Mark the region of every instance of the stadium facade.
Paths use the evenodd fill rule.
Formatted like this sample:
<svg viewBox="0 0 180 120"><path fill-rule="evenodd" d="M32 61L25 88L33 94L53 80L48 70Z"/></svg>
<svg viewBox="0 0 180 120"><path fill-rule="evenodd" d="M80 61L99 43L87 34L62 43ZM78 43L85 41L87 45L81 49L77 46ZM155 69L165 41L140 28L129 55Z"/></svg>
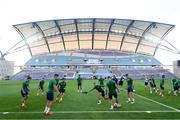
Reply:
<svg viewBox="0 0 180 120"><path fill-rule="evenodd" d="M175 75L176 76L179 78L180 78L180 60L175 60L177 61L173 61L173 72Z"/></svg>
<svg viewBox="0 0 180 120"><path fill-rule="evenodd" d="M10 79L10 76L12 76L14 72L14 62L12 61L8 61L6 60L2 57L0 57L0 80L2 80L6 79L6 80Z"/></svg>
<svg viewBox="0 0 180 120"><path fill-rule="evenodd" d="M124 19L116 19L94 18L82 18L80 19L67 19L53 20L41 21L19 24L13 26L16 30L21 36L22 40L16 44L17 45L13 48L14 52L23 50L28 49L32 57L25 65L25 69L19 73L14 76L13 75L13 79L21 79L23 75L27 74L31 74L34 78L34 79L38 79L44 75L51 77L54 72L56 72L62 75L64 74L68 76L73 78L77 74L82 74L87 77L90 77L92 75L102 75L107 77L106 75L116 74L119 75L123 74L128 73L132 75L138 79L144 75L157 74L156 77L159 77L163 74L167 74L170 78L174 75L170 73L162 68L162 64L156 59L154 57L158 49L168 49L168 47L162 44L162 43L167 35L175 26L170 24L161 23L149 21L132 20Z"/></svg>

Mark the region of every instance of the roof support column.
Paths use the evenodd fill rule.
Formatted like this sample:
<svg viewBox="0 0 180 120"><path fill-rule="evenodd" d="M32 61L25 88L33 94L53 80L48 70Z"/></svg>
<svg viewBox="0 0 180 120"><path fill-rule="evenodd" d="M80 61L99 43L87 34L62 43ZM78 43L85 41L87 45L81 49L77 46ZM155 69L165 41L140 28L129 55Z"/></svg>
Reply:
<svg viewBox="0 0 180 120"><path fill-rule="evenodd" d="M166 36L175 26L174 25L170 27L164 34L161 38L159 43L157 45L153 54L153 56L154 56L158 48L163 40Z"/></svg>
<svg viewBox="0 0 180 120"><path fill-rule="evenodd" d="M77 20L75 18L74 21L76 28L77 35L78 47L79 51L80 49L80 45L79 34L78 29Z"/></svg>
<svg viewBox="0 0 180 120"><path fill-rule="evenodd" d="M48 42L46 37L43 31L40 27L36 22L32 23L33 26L37 26L36 27L42 35L44 39L47 46L48 52L51 53L50 50Z"/></svg>
<svg viewBox="0 0 180 120"><path fill-rule="evenodd" d="M109 36L111 31L112 25L113 25L115 20L114 19L110 22L112 23L110 24L107 36L105 49L107 49L109 38Z"/></svg>
<svg viewBox="0 0 180 120"><path fill-rule="evenodd" d="M64 49L66 52L66 49L64 39L61 29L57 21L55 19L54 21L56 25L56 27L57 27L61 37L63 44ZM60 42L61 42L61 41L60 40Z"/></svg>
<svg viewBox="0 0 180 120"><path fill-rule="evenodd" d="M122 38L121 44L120 47L120 51L121 51L125 37L126 36L128 31L135 21L133 20L132 20L129 25L128 25Z"/></svg>
<svg viewBox="0 0 180 120"><path fill-rule="evenodd" d="M92 28L92 49L94 49L94 39L95 27L95 19L93 19L93 21L92 25L93 23Z"/></svg>
<svg viewBox="0 0 180 120"><path fill-rule="evenodd" d="M155 25L157 24L153 22L154 23L152 23L145 29L140 38L138 41L137 46L135 50L135 54L136 53L142 40L145 36L146 33Z"/></svg>
<svg viewBox="0 0 180 120"><path fill-rule="evenodd" d="M20 35L24 41L30 53L31 57L33 56L31 49L28 43L27 42L27 41L25 37L19 29L15 26L13 26L15 29Z"/></svg>

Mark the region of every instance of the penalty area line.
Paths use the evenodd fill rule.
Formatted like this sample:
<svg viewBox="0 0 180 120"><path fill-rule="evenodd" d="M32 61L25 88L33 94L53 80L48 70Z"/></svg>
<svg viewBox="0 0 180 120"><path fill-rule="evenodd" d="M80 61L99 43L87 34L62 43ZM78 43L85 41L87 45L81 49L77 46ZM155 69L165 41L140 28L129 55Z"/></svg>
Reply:
<svg viewBox="0 0 180 120"><path fill-rule="evenodd" d="M151 99L141 95L137 94L134 94L137 96L147 100L155 103L170 109L174 110L178 112L180 112L180 110L170 106L164 104Z"/></svg>
<svg viewBox="0 0 180 120"><path fill-rule="evenodd" d="M76 113L74 114L85 113L175 113L180 112L180 111L173 111L170 110L166 111L52 111L55 113L63 113L67 114L74 113L72 114ZM36 111L32 112L34 111L30 112L31 111L27 112L0 112L0 114L39 114L44 112L42 111Z"/></svg>

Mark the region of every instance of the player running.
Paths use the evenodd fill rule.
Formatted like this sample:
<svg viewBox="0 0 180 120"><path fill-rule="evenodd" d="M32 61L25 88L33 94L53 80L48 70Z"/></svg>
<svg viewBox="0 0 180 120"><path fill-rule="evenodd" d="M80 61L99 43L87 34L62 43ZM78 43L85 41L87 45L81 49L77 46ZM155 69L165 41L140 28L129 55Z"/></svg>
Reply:
<svg viewBox="0 0 180 120"><path fill-rule="evenodd" d="M30 90L29 87L30 80L33 79L29 76L27 76L26 79L22 84L21 92L22 100L21 107L23 108L27 108L26 102L28 98L28 94Z"/></svg>
<svg viewBox="0 0 180 120"><path fill-rule="evenodd" d="M159 94L162 98L164 95L164 85L165 75L162 75L162 77L160 81L160 94Z"/></svg>
<svg viewBox="0 0 180 120"><path fill-rule="evenodd" d="M65 93L66 89L66 85L65 78L64 78L60 80L63 80L58 83L58 87L60 94L57 95L56 100L57 101L61 102L63 99L63 97Z"/></svg>
<svg viewBox="0 0 180 120"><path fill-rule="evenodd" d="M152 90L154 90L156 94L158 90L157 88L156 90L155 78L154 80L154 75L151 75L151 76L148 81L149 81L150 88L150 92L152 95Z"/></svg>
<svg viewBox="0 0 180 120"><path fill-rule="evenodd" d="M39 94L44 95L44 85L45 83L44 78L43 76L42 80L40 80L37 93L37 96L39 96Z"/></svg>
<svg viewBox="0 0 180 120"><path fill-rule="evenodd" d="M122 105L118 104L118 98L117 89L119 91L118 87L114 80L113 81L112 79L108 81L107 85L109 92L110 108L110 110L113 110L114 107L119 107ZM113 100L112 102L113 96L115 98L116 102L115 102L113 107Z"/></svg>
<svg viewBox="0 0 180 120"><path fill-rule="evenodd" d="M79 74L77 79L78 87L78 92L82 92L82 79L80 75Z"/></svg>
<svg viewBox="0 0 180 120"><path fill-rule="evenodd" d="M126 102L133 104L135 103L134 95L133 90L133 80L134 79L130 78L128 74L124 75L126 76L127 88L128 97L128 101Z"/></svg>
<svg viewBox="0 0 180 120"><path fill-rule="evenodd" d="M148 80L147 76L144 75L144 84L147 89L148 84Z"/></svg>
<svg viewBox="0 0 180 120"><path fill-rule="evenodd" d="M50 80L49 83L47 95L47 102L44 112L46 115L51 115L54 113L50 112L50 108L51 109L54 98L54 90L56 90L58 94L60 94L58 89L56 85L57 84L57 80L59 80L59 75L58 74L54 74L54 79Z"/></svg>

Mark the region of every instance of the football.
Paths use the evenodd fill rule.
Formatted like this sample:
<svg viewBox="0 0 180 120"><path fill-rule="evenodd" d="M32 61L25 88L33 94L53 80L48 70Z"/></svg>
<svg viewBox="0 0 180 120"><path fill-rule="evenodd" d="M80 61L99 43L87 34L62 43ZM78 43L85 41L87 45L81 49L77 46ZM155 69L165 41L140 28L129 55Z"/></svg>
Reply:
<svg viewBox="0 0 180 120"><path fill-rule="evenodd" d="M114 107L117 108L117 103L114 103Z"/></svg>

